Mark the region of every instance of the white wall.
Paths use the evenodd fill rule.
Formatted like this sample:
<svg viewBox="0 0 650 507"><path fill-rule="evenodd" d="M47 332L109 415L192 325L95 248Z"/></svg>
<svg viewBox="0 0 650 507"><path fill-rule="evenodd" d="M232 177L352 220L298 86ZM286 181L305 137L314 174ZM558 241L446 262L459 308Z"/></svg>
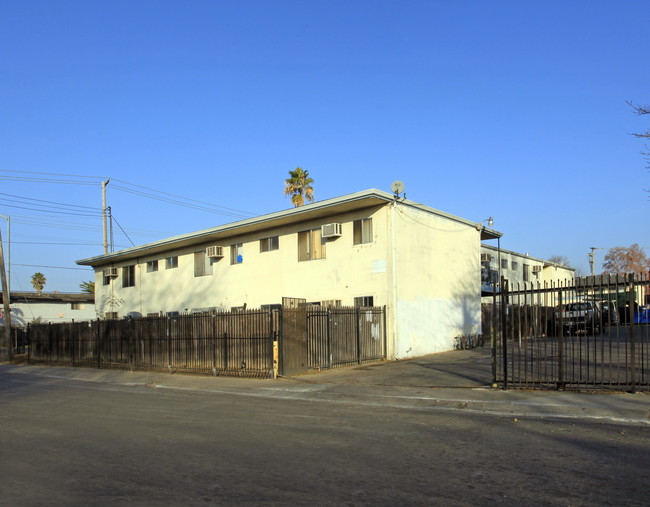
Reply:
<svg viewBox="0 0 650 507"><path fill-rule="evenodd" d="M39 318L41 323L51 323L92 320L97 318L95 310L95 305L91 303L82 303L83 309L72 309L72 303L68 302L27 302L11 301L12 324L25 325Z"/></svg>
<svg viewBox="0 0 650 507"><path fill-rule="evenodd" d="M395 209L397 273L397 318L394 341L394 356L398 358L411 357L451 350L457 335L480 333L481 321L479 259L479 233L474 226L454 221L420 210L398 204Z"/></svg>

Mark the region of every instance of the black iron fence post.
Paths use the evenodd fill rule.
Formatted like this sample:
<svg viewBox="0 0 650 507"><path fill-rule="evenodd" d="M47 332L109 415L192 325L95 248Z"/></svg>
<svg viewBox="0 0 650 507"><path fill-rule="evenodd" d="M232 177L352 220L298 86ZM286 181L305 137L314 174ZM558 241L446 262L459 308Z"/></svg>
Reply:
<svg viewBox="0 0 650 507"><path fill-rule="evenodd" d="M630 383L630 392L635 393L635 324L635 303L634 274L632 273L628 275L629 283L629 309L630 343L630 372L631 376Z"/></svg>
<svg viewBox="0 0 650 507"><path fill-rule="evenodd" d="M172 350L171 327L171 317L167 316L167 335L168 357L168 370L171 374L172 370Z"/></svg>
<svg viewBox="0 0 650 507"><path fill-rule="evenodd" d="M361 332L360 327L361 311L361 307L357 307L356 312L356 330L357 352L357 363L361 365Z"/></svg>
<svg viewBox="0 0 650 507"><path fill-rule="evenodd" d="M492 380L492 387L497 387L497 353L496 330L496 287L493 286L491 320L491 331L490 329L491 336L490 340L491 346L491 358Z"/></svg>
<svg viewBox="0 0 650 507"><path fill-rule="evenodd" d="M228 355L227 336L227 332L223 332L223 351L222 356L223 368L226 372L228 369Z"/></svg>
<svg viewBox="0 0 650 507"><path fill-rule="evenodd" d="M213 366L213 376L216 376L216 370L217 372L216 363L216 340L217 342L216 333L216 313L214 310L212 313L212 326L211 333L212 341L211 339L212 344Z"/></svg>
<svg viewBox="0 0 650 507"><path fill-rule="evenodd" d="M501 279L501 318L502 324L501 329L502 351L502 367L504 382L504 389L508 389L508 364L507 341L506 330L507 318L506 314L508 310L508 282L503 276Z"/></svg>
<svg viewBox="0 0 650 507"><path fill-rule="evenodd" d="M558 335L558 377L557 388L560 389L564 387L563 363L564 359L563 351L564 347L563 338L564 333L563 318L563 299L562 287L558 287Z"/></svg>
<svg viewBox="0 0 650 507"><path fill-rule="evenodd" d="M96 343L97 363L97 367L99 370L100 366L101 356L100 325L100 321L101 320L97 319L96 324Z"/></svg>
<svg viewBox="0 0 650 507"><path fill-rule="evenodd" d="M327 335L326 339L327 345L327 354L328 366L331 371L333 364L332 339L332 330L333 322L332 311L331 307L327 307Z"/></svg>

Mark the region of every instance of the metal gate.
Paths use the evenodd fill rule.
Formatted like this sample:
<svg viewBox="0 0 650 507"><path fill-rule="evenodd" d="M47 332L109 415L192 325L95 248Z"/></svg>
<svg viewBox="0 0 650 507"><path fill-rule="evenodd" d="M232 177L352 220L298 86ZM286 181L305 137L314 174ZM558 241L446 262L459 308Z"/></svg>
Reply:
<svg viewBox="0 0 650 507"><path fill-rule="evenodd" d="M306 300L298 298L283 298L282 303L282 322L279 347L280 352L279 359L279 371L284 375L293 375L307 372L308 368L307 363L306 307Z"/></svg>
<svg viewBox="0 0 650 507"><path fill-rule="evenodd" d="M485 310L492 333L493 363L493 381L504 387L533 388L608 389L623 390L650 389L650 284L648 275L606 276L584 277L564 283L525 284L509 287L504 279L501 284L501 292Z"/></svg>

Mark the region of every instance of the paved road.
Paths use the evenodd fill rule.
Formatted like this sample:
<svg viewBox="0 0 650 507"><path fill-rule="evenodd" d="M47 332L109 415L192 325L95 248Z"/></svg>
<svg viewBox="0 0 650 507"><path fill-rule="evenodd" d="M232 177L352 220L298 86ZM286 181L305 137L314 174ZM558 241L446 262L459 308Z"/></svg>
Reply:
<svg viewBox="0 0 650 507"><path fill-rule="evenodd" d="M179 376L41 367L0 365L0 477L0 503L8 505L194 505L210 503L263 505L282 504L415 504L473 505L477 504L646 505L650 494L650 431L647 394L592 394L498 391L482 388L469 370L464 388L441 385L458 374L450 365L455 359L438 358L388 364L273 381Z"/></svg>

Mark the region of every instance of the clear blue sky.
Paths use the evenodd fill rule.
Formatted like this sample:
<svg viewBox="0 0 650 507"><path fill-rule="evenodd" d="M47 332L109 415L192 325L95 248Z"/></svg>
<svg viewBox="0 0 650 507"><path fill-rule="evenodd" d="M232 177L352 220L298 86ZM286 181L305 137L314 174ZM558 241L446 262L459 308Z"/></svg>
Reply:
<svg viewBox="0 0 650 507"><path fill-rule="evenodd" d="M650 129L650 118L635 116L625 101L650 104L650 67L648 63L650 4L647 0L603 1L259 1L4 1L0 7L0 215L11 216L12 290L32 290L29 279L36 270L47 276L46 290L79 291L79 282L93 278L89 270L78 270L74 260L102 253L101 180L109 177L108 202L116 219L136 244L231 222L233 215L185 207L125 191L165 192L235 210L239 218L290 208L281 191L289 170L301 165L313 176L318 201L373 187L389 191L392 180L403 180L408 198L476 222L494 216L494 228L503 232L502 247L542 258L562 254L586 274L588 248L640 245L650 254L648 189L650 180L642 155L643 143L629 134ZM131 246L118 228L114 239L118 248ZM597 270L602 264L604 250L596 251ZM6 221L0 220L6 242Z"/></svg>

